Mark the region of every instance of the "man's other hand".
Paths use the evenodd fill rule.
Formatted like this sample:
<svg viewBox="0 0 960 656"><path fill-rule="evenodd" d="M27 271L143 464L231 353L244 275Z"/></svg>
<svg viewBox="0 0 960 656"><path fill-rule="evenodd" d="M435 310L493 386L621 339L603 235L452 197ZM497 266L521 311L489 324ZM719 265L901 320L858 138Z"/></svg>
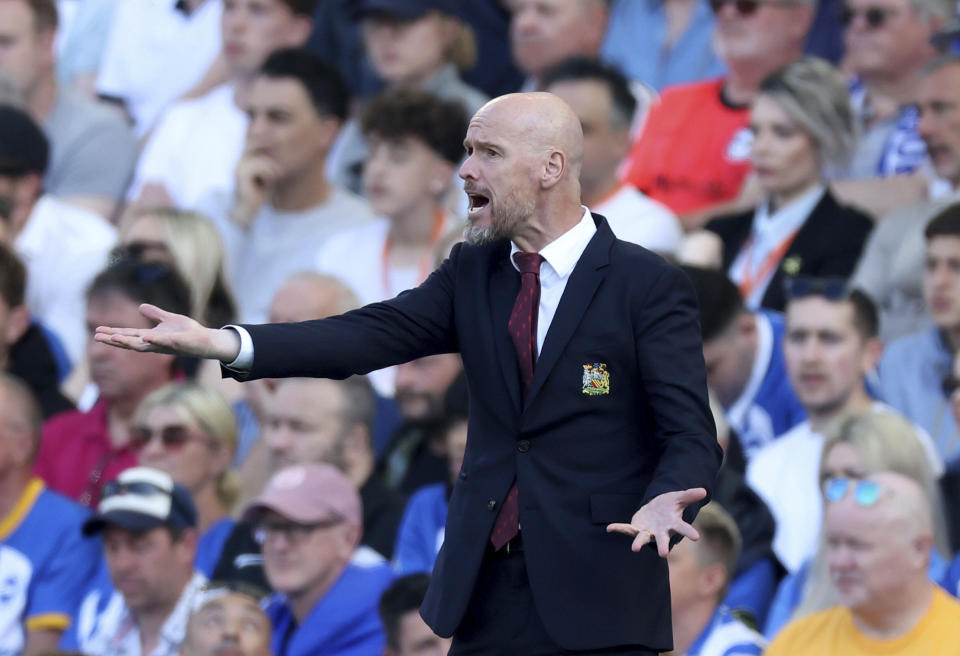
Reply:
<svg viewBox="0 0 960 656"><path fill-rule="evenodd" d="M693 526L684 521L682 515L685 508L690 504L704 499L707 494L705 488L694 488L686 490L664 493L651 500L634 514L630 523L615 523L607 525L607 532L620 532L634 537L631 549L636 552L651 540L655 540L660 557L665 557L669 554L670 533L676 533L695 541L699 539L699 534Z"/></svg>
<svg viewBox="0 0 960 656"><path fill-rule="evenodd" d="M94 334L94 339L101 343L141 352L154 352L180 355L219 360L226 363L232 362L238 356L240 348L239 335L232 329L209 329L187 316L171 313L149 304L141 304L138 309L145 317L158 323L154 328L144 329L98 326Z"/></svg>

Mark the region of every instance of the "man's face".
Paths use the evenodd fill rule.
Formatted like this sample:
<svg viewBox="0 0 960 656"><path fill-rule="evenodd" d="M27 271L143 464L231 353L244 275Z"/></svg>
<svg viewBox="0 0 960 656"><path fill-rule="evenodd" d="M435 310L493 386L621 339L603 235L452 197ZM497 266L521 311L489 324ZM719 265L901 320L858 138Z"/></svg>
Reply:
<svg viewBox="0 0 960 656"><path fill-rule="evenodd" d="M223 54L232 73L247 76L252 75L263 63L271 52L281 48L300 46L309 35L310 21L305 17L294 14L286 3L279 0L224 0L221 18L221 32L223 44Z"/></svg>
<svg viewBox="0 0 960 656"><path fill-rule="evenodd" d="M363 178L366 195L374 211L381 216L404 218L412 213L435 205L439 197L437 188L443 189L448 185L454 167L435 153L422 140L410 136L388 140L374 136L368 139L368 155L364 165Z"/></svg>
<svg viewBox="0 0 960 656"><path fill-rule="evenodd" d="M312 170L316 163L324 159L335 137L339 123L333 118L320 116L313 105L306 90L300 82L292 78L272 78L262 75L257 77L251 85L248 104L249 123L246 144L247 151L270 159L278 168L277 182L283 182L295 177L304 170Z"/></svg>
<svg viewBox="0 0 960 656"><path fill-rule="evenodd" d="M917 103L920 120L918 130L925 143L927 152L938 175L947 180L955 187L960 187L960 65L948 64L925 76L919 85Z"/></svg>
<svg viewBox="0 0 960 656"><path fill-rule="evenodd" d="M305 278L294 277L283 284L272 299L268 315L268 323L297 322L325 318L342 312L342 292L339 288Z"/></svg>
<svg viewBox="0 0 960 656"><path fill-rule="evenodd" d="M671 606L675 615L680 615L680 609L684 609L694 603L699 603L704 595L703 568L699 560L697 549L699 545L689 540L682 540L670 550L667 558L670 588Z"/></svg>
<svg viewBox="0 0 960 656"><path fill-rule="evenodd" d="M846 59L852 71L860 75L874 75L889 76L907 73L916 70L936 55L930 40L935 31L934 23L930 17L917 14L910 0L845 0L845 6L854 12L854 17L844 32ZM864 13L868 9L878 9L885 15L882 24L877 27L870 27Z"/></svg>
<svg viewBox="0 0 960 656"><path fill-rule="evenodd" d="M420 81L432 74L445 63L452 38L458 28L452 21L435 12L431 12L417 19L405 20L383 15L374 15L362 20L362 31L366 51L375 70L384 80L394 83Z"/></svg>
<svg viewBox="0 0 960 656"><path fill-rule="evenodd" d="M29 469L33 455L35 438L32 434L28 419L16 396L4 389L0 388L0 479L5 479L10 473Z"/></svg>
<svg viewBox="0 0 960 656"><path fill-rule="evenodd" d="M584 153L580 179L585 188L595 190L616 179L618 168L630 149L630 118L620 124L614 122L612 97L608 86L600 80L569 80L556 83L546 90L562 98L574 111L580 120L584 137Z"/></svg>
<svg viewBox="0 0 960 656"><path fill-rule="evenodd" d="M723 407L728 408L741 396L751 373L756 347L756 336L755 327L742 325L750 318L745 316L735 319L733 324L720 334L703 343L703 352L707 375L708 386L715 392L719 401Z"/></svg>
<svg viewBox="0 0 960 656"><path fill-rule="evenodd" d="M784 60L784 52L789 52L790 46L799 47L806 35L812 16L811 8L801 3L787 5L770 2L762 2L755 11L746 15L739 12L734 2L726 2L715 15L714 49L719 58L733 68L740 66L767 66L771 71Z"/></svg>
<svg viewBox="0 0 960 656"><path fill-rule="evenodd" d="M455 354L441 354L415 360L397 367L395 399L401 414L405 421L424 421L437 420L443 416L445 394L462 369L460 358Z"/></svg>
<svg viewBox="0 0 960 656"><path fill-rule="evenodd" d="M265 530L262 550L266 577L273 590L294 598L305 595L336 577L351 557L356 545L358 529L343 521L331 524L326 522L314 527L294 524L287 518L270 510L260 521L258 527Z"/></svg>
<svg viewBox="0 0 960 656"><path fill-rule="evenodd" d="M874 606L884 607L900 592L906 580L915 575L917 560L909 528L891 520L881 506L865 508L855 504L849 491L844 499L827 507L825 522L826 555L830 575L840 603L856 612L868 612Z"/></svg>
<svg viewBox="0 0 960 656"><path fill-rule="evenodd" d="M294 464L325 462L343 469L345 465L343 454L344 441L348 428L344 425L343 412L343 395L335 383L322 379L296 379L280 382L266 409L266 418L263 428L263 438L270 451L272 472Z"/></svg>
<svg viewBox="0 0 960 656"><path fill-rule="evenodd" d="M108 526L104 533L104 550L106 563L113 586L121 593L127 606L137 612L153 611L167 607L180 596L185 581L189 579L196 551L195 540L189 540L190 533L185 533L180 540L174 541L166 528L159 527L143 532L134 532L115 526Z"/></svg>
<svg viewBox="0 0 960 656"><path fill-rule="evenodd" d="M952 330L960 327L960 237L950 236L937 236L927 241L925 270L923 285L925 302L931 317L937 326L946 330Z"/></svg>
<svg viewBox="0 0 960 656"><path fill-rule="evenodd" d="M784 352L789 377L794 390L802 405L811 413L828 413L842 407L857 387L863 385L863 377L875 364L863 339L854 327L854 311L852 303L831 301L821 296L813 295L789 301L786 312L786 329Z"/></svg>
<svg viewBox="0 0 960 656"><path fill-rule="evenodd" d="M507 4L511 11L510 38L513 60L521 71L528 75L537 76L569 57L577 55L596 56L602 34L606 27L606 13L598 0L508 0Z"/></svg>
<svg viewBox="0 0 960 656"><path fill-rule="evenodd" d="M438 637L426 624L417 611L412 611L402 616L399 621L399 642L397 650L389 646L385 650L386 656L446 656L452 643L451 639Z"/></svg>
<svg viewBox="0 0 960 656"><path fill-rule="evenodd" d="M229 592L206 603L191 616L183 646L183 656L270 656L271 623L255 600L247 595L234 592Z"/></svg>
<svg viewBox="0 0 960 656"><path fill-rule="evenodd" d="M479 111L470 122L464 144L468 156L459 169L459 175L464 181L464 190L468 197L469 205L465 235L468 242L477 244L511 236L533 213L536 207L539 184L537 178L538 162L525 136L512 126L502 107L488 106Z"/></svg>
<svg viewBox="0 0 960 656"><path fill-rule="evenodd" d="M171 372L174 356L155 353L138 353L105 345L92 339L95 328L101 325L109 326L120 325L138 328L151 328L152 324L138 311L138 304L118 292L107 292L89 299L87 304L86 321L90 337L87 348L91 379L98 386L101 396L109 401L128 399L138 400L171 380Z"/></svg>
<svg viewBox="0 0 960 656"><path fill-rule="evenodd" d="M0 69L11 77L13 81L25 96L29 98L35 87L44 75L52 73L54 61L53 50L53 41L55 33L53 30L37 31L33 14L26 0L0 0Z"/></svg>

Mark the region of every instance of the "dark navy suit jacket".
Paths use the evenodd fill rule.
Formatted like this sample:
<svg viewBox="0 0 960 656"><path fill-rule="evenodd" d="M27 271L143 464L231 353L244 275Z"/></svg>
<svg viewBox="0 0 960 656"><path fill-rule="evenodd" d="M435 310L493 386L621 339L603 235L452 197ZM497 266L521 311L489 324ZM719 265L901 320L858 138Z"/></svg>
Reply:
<svg viewBox="0 0 960 656"><path fill-rule="evenodd" d="M450 500L445 539L421 613L438 635L451 636L464 615L499 507L516 477L527 570L536 607L550 636L564 648L587 650L619 645L642 645L662 652L672 645L667 565L651 545L633 554L629 536L606 533L607 523L628 521L643 504L661 493L695 487L712 488L722 458L707 398L695 293L686 275L646 249L616 239L603 218L594 215L597 231L571 274L540 353L528 398L523 405L516 356L506 326L521 281L510 261L508 240L484 246L457 245L446 262L418 288L338 317L296 324L246 326L254 342L254 361L249 377L314 376L341 378L441 352L461 352L471 394L468 441L461 471ZM609 374L608 385L586 381L584 364L597 370L602 363Z"/></svg>

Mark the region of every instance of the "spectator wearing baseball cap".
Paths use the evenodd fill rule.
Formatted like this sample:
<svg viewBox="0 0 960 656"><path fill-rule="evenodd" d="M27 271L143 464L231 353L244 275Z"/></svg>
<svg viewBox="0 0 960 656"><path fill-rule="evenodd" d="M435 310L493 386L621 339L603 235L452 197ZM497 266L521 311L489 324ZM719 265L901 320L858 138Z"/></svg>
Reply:
<svg viewBox="0 0 960 656"><path fill-rule="evenodd" d="M27 113L10 106L0 106L0 239L13 245L27 268L26 302L33 316L56 334L63 344L71 361L75 363L82 356L87 337L84 321L84 293L93 278L107 263L107 257L116 240L116 230L101 216L65 203L44 193L44 175L50 159L49 143L42 130Z"/></svg>
<svg viewBox="0 0 960 656"><path fill-rule="evenodd" d="M84 523L82 531L87 536L102 535L106 567L112 587L102 585L86 594L71 633L66 638L63 646L99 656L176 656L184 639L188 618L195 605L195 600L206 584L206 577L193 569L197 546L197 513L188 491L164 472L146 467L135 467L126 470L104 488L97 512Z"/></svg>
<svg viewBox="0 0 960 656"><path fill-rule="evenodd" d="M380 596L393 580L393 573L383 560L358 557L357 551L362 531L362 505L355 485L333 465L312 463L283 468L271 478L262 494L247 505L243 518L255 527L257 539L262 545L266 578L276 593L266 601L266 611L274 626L271 648L274 656L364 656L383 653L385 640L377 609Z"/></svg>

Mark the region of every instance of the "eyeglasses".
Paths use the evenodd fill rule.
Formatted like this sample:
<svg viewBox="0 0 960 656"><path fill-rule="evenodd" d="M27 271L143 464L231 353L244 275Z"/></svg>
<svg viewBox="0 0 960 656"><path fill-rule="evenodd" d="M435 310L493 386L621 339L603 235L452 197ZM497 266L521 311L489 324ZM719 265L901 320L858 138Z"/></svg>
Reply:
<svg viewBox="0 0 960 656"><path fill-rule="evenodd" d="M295 522L272 521L260 523L254 531L254 540L261 545L273 540L282 535L285 541L293 545L302 543L310 533L332 527L343 522L343 518L336 516L315 523L303 524Z"/></svg>
<svg viewBox="0 0 960 656"><path fill-rule="evenodd" d="M894 15L897 12L893 9L874 6L863 9L854 9L848 6L844 6L839 10L838 15L839 20L844 29L848 28L859 15L863 16L867 26L871 29L878 29L882 27L890 16Z"/></svg>
<svg viewBox="0 0 960 656"><path fill-rule="evenodd" d="M761 5L767 5L784 7L798 4L793 1L788 1L752 0L709 0L710 7L715 14L720 13L727 4L732 5L738 14L744 17L752 15L757 12Z"/></svg>
<svg viewBox="0 0 960 656"><path fill-rule="evenodd" d="M846 299L849 291L846 279L833 277L825 278L819 278L808 276L788 276L784 282L785 292L788 299L798 299L813 295L822 296L832 301L840 301Z"/></svg>
<svg viewBox="0 0 960 656"><path fill-rule="evenodd" d="M852 487L856 503L863 507L869 507L875 505L884 487L877 482L867 479L831 478L824 482L824 494L827 501L834 503L843 499Z"/></svg>
<svg viewBox="0 0 960 656"><path fill-rule="evenodd" d="M169 451L181 450L192 439L192 431L185 425L167 425L156 431L146 426L136 426L131 429L128 442L133 449L138 451L143 449L148 445L155 435L159 437L164 448Z"/></svg>
<svg viewBox="0 0 960 656"><path fill-rule="evenodd" d="M151 483L142 481L130 482L123 482L115 480L105 484L102 489L101 498L104 499L114 496L132 494L142 496L152 496L158 493L172 498L172 492L164 488Z"/></svg>
<svg viewBox="0 0 960 656"><path fill-rule="evenodd" d="M131 260L139 262L144 260L144 256L149 252L156 251L165 254L169 257L169 250L165 242L157 240L136 240L123 245L119 245L112 250L110 256L112 262L118 262L124 260Z"/></svg>

